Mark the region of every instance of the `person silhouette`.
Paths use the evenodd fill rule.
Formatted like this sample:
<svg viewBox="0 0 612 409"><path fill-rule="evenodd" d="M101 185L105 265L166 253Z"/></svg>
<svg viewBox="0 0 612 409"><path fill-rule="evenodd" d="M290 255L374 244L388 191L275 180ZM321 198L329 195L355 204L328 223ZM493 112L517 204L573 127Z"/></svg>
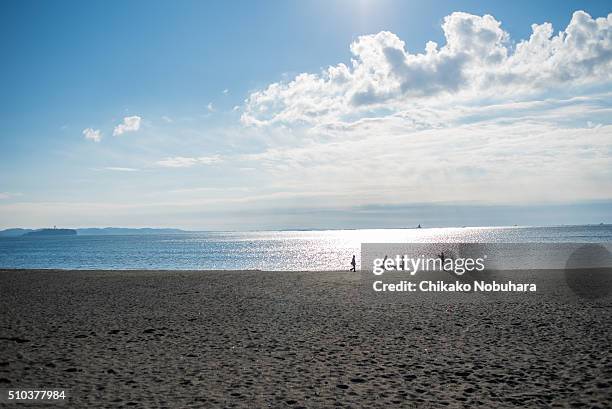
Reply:
<svg viewBox="0 0 612 409"><path fill-rule="evenodd" d="M355 255L353 255L352 258L351 262L352 268L351 267L350 271L355 272L356 270L356 262Z"/></svg>
<svg viewBox="0 0 612 409"><path fill-rule="evenodd" d="M444 265L446 257L443 252L440 252L442 253L437 256L441 259L442 270L446 270Z"/></svg>

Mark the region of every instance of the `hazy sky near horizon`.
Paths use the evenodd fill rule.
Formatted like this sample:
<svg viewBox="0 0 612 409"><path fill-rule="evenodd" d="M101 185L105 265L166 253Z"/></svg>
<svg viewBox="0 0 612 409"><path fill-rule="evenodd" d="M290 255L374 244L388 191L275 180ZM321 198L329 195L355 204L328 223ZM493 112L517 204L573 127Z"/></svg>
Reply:
<svg viewBox="0 0 612 409"><path fill-rule="evenodd" d="M0 41L4 63L0 65L0 227L158 226L198 229L317 228L408 226L422 222L431 225L546 224L612 222L612 5L609 1L521 1L517 2L463 1L420 2L381 0L230 2L170 1L4 1L0 7Z"/></svg>

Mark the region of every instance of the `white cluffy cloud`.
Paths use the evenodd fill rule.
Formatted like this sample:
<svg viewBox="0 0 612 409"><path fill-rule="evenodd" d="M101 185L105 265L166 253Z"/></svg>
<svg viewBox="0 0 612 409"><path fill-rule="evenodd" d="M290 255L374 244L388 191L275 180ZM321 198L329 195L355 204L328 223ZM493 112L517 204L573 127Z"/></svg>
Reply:
<svg viewBox="0 0 612 409"><path fill-rule="evenodd" d="M87 128L82 131L83 136L84 135L85 139L92 140L95 142L100 142L102 138L102 134L100 130L95 130L91 128Z"/></svg>
<svg viewBox="0 0 612 409"><path fill-rule="evenodd" d="M169 157L162 160L156 162L157 165L163 167L178 168L182 168L189 167L200 164L203 165L209 165L221 162L221 157L218 155L212 155L214 156L190 157L183 157L179 156L173 157Z"/></svg>
<svg viewBox="0 0 612 409"><path fill-rule="evenodd" d="M139 116L132 116L123 118L123 122L115 127L113 132L113 136L121 135L127 132L131 132L138 131L140 127L142 118Z"/></svg>
<svg viewBox="0 0 612 409"><path fill-rule="evenodd" d="M472 100L500 101L505 99L539 95L545 97L553 92L575 92L579 89L609 84L612 77L612 15L595 19L583 11L575 11L567 28L555 35L551 23L533 24L530 38L514 44L496 19L491 15L478 16L458 11L444 18L442 26L446 41L442 46L430 41L422 53L409 52L400 38L393 33L386 31L360 37L349 46L354 57L349 64L340 63L319 73L301 73L289 82L276 82L248 96L241 119L246 125L299 124L313 125L337 123L397 112L424 104L466 102Z"/></svg>
<svg viewBox="0 0 612 409"><path fill-rule="evenodd" d="M339 63L318 73L301 73L291 80L276 82L250 94L242 108L242 124L258 127L248 131L261 136L263 151L238 155L234 163L257 169L259 177L268 177L279 191L291 191L298 179L301 192L319 192L326 202L339 206L444 202L495 203L499 204L569 202L612 199L612 50L612 14L598 19L577 10L566 28L555 34L551 23L533 24L530 38L515 42L492 15L478 16L456 11L443 20L444 44L427 43L423 52L408 51L398 35L386 31L357 38L350 46L353 57L350 64Z"/></svg>

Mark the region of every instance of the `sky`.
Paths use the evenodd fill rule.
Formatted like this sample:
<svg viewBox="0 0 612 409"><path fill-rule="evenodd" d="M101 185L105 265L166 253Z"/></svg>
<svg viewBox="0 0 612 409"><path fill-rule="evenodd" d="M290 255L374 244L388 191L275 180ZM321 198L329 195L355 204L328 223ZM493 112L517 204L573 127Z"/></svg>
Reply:
<svg viewBox="0 0 612 409"><path fill-rule="evenodd" d="M175 227L198 230L227 230L489 225L540 225L612 222L612 4L608 1L455 1L425 2L385 0L172 2L168 1L7 1L0 5L0 43L3 59L0 71L0 227Z"/></svg>

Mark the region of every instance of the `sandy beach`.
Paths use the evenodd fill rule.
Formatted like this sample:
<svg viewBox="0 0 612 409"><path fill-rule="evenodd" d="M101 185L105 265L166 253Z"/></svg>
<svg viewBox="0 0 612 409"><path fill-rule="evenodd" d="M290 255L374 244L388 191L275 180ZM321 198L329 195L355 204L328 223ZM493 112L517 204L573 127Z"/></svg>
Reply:
<svg viewBox="0 0 612 409"><path fill-rule="evenodd" d="M548 291L532 295L508 294L494 297L448 294L415 299L403 293L384 298L365 286L360 273L328 272L51 271L9 270L0 273L0 388L65 388L70 396L67 407L381 407L585 407L604 408L612 406L612 306L609 298L592 301L572 298L560 281L551 281Z"/></svg>

